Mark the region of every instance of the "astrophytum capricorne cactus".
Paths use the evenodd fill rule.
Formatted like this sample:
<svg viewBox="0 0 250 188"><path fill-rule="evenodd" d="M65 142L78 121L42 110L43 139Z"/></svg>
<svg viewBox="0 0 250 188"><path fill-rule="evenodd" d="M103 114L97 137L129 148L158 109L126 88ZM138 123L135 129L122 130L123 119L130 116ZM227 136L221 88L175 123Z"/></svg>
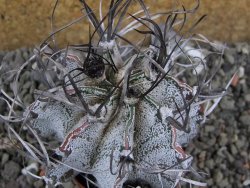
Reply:
<svg viewBox="0 0 250 188"><path fill-rule="evenodd" d="M201 176L191 168L192 157L184 152L182 147L188 144L196 134L199 126L217 105L223 94L207 95L212 78L215 74L208 74L204 50L192 47L192 41L197 41L189 34L193 28L186 32L190 35L177 35L174 29L180 30L185 23L187 14L195 10L177 10L166 13L167 17L165 24L159 25L153 20L165 14L150 15L142 0L137 0L142 9L133 14L126 13L133 1L111 0L109 12L98 20L96 15L84 0L81 2L88 18L94 29L94 34L90 33L89 43L77 46L69 45L64 49L53 48L55 34L62 29L56 31L41 45L41 49L35 53L37 69L43 70L43 82L48 85L49 89L44 91L36 90L36 100L26 109L23 119L26 125L42 139L54 140L60 142L57 148L47 148L40 142L43 147L44 158L47 159L46 174L44 178L48 183L58 184L79 173L91 174L96 178L96 182L89 181L88 183L102 188L121 187L129 186L129 182L146 182L152 187L174 187L181 182L186 182L202 186L207 185L201 182ZM187 70L191 70L193 76L197 81L192 87L183 82L187 79L181 78ZM133 31L142 38L136 44L126 39L125 35ZM40 152L26 145L32 156ZM186 177L187 172L195 174L196 181ZM125 26L121 22L131 19L133 20ZM52 77L46 69L54 72ZM146 37L150 38L150 42L145 42ZM54 151L52 155L48 154L50 150ZM140 26L144 26L143 30L139 30ZM99 36L98 41L94 35ZM182 63L177 61L182 58Z"/></svg>

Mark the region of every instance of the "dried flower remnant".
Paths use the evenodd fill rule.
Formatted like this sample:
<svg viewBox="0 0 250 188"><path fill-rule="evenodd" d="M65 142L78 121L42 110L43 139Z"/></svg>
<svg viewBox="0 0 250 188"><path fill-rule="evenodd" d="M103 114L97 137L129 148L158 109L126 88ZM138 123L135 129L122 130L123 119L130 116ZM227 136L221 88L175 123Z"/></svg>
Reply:
<svg viewBox="0 0 250 188"><path fill-rule="evenodd" d="M36 68L43 71L43 82L49 87L46 91L35 90L36 100L26 108L22 118L15 118L12 114L13 107L20 103L17 93L17 88L14 92L15 98L10 103L10 116L0 116L7 121L20 121L31 130L37 139L42 151L31 146L18 137L31 156L41 161L46 161L46 174L43 178L49 183L56 185L69 180L78 173L92 174L96 179L96 183L88 179L89 183L104 188L129 186L129 182L146 182L152 187L174 187L183 182L202 186L206 186L201 176L191 168L192 157L181 148L187 145L196 134L200 125L213 110L226 92L214 94L210 87L214 73L209 73L206 64L205 52L201 49L192 46L198 39L192 36L178 35L174 30L180 31L184 26L187 14L193 13L199 7L199 0L196 7L191 10L176 10L163 14L157 14L151 15L142 0L137 1L142 9L132 14L127 13L133 1L111 0L109 11L103 16L100 8L100 19L86 2L82 0L81 2L84 8L86 16L94 28L94 32L90 34L90 40L87 44L79 45L68 45L67 48L58 50L55 41L55 35L60 31L68 27L83 17L56 31L48 37L31 59L36 59ZM188 85L183 75L191 69L191 75L198 81L192 86ZM133 35L132 31L143 37L136 43L129 41L124 35L129 34ZM59 145L52 149L44 145L43 139L59 141ZM168 16L164 25L158 25L155 20L160 16ZM28 62L19 70L14 84L18 85L18 78L21 71ZM186 173L191 173L196 180L185 177ZM123 20L132 20L127 26L123 25ZM150 44L145 43L145 37L150 37ZM201 17L193 26L197 24L205 17ZM10 129L14 134L18 136L14 129ZM139 30L140 26L144 26L144 30ZM99 36L99 42L94 36ZM185 62L179 62L180 57ZM47 154L52 150L52 155Z"/></svg>

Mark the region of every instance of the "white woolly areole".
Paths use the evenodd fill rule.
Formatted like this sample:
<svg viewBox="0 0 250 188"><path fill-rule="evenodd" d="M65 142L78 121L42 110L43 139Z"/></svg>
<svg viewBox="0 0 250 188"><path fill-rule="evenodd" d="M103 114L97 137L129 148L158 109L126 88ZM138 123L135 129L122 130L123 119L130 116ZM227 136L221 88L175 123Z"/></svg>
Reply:
<svg viewBox="0 0 250 188"><path fill-rule="evenodd" d="M128 157L126 156L128 156L132 159L134 159L133 155L131 151L132 150L122 150L121 155L122 156Z"/></svg>
<svg viewBox="0 0 250 188"><path fill-rule="evenodd" d="M160 107L159 111L163 122L165 121L167 117L173 117L173 114L172 109L171 109L167 107L163 106L164 107Z"/></svg>
<svg viewBox="0 0 250 188"><path fill-rule="evenodd" d="M100 44L99 45L105 49L109 49L109 50L113 49L115 45L115 41L113 40L109 41L108 43L108 41L104 41L100 42Z"/></svg>

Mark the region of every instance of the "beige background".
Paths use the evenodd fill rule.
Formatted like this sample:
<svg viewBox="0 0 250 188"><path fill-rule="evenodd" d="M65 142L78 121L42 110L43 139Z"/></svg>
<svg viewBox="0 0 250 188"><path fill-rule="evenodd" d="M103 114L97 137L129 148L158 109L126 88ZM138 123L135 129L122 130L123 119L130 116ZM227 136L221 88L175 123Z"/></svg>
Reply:
<svg viewBox="0 0 250 188"><path fill-rule="evenodd" d="M50 34L50 17L55 0L0 0L0 50L9 50L25 46L28 47L32 47L38 44ZM201 0L200 8L195 15L189 18L187 28L200 16L204 14L209 16L197 27L196 32L204 35L213 40L218 40L228 42L233 42L250 41L250 0ZM81 10L81 4L76 0L60 0L58 7L56 10L55 19L57 28L82 15ZM56 39L60 45L70 43L70 44L83 42L88 36L88 25L84 22L80 22L66 31L63 31ZM150 8L150 12L165 11L176 6L177 2L184 3L187 9L195 5L195 0L144 0ZM90 3L94 10L98 10L99 0L86 0ZM103 0L103 1L106 6L110 0Z"/></svg>

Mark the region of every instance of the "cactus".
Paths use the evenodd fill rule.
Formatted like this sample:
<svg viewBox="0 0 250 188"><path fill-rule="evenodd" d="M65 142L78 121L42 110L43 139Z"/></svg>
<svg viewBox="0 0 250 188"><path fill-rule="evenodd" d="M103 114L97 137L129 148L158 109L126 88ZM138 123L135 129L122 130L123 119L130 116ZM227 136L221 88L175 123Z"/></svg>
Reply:
<svg viewBox="0 0 250 188"><path fill-rule="evenodd" d="M41 48L35 51L36 67L43 72L43 81L48 87L47 91L35 90L36 100L25 109L23 117L15 120L23 122L23 125L28 127L36 137L43 151L36 150L18 137L30 155L46 165L46 173L43 178L50 184L56 185L68 180L79 173L92 174L96 179L96 183L88 179L88 183L103 188L131 186L131 182L146 182L152 187L176 187L181 181L201 186L207 186L202 181L202 177L191 168L192 157L184 151L182 147L187 145L196 135L201 124L205 122L206 118L213 110L226 92L224 91L214 94L210 87L214 74L209 74L206 59L207 52L195 47L196 41L195 37L176 33L174 29L175 24L181 30L186 20L186 14L195 10L178 10L166 13L167 17L165 25L160 25L156 23L155 19L163 15L157 14L151 15L142 0L137 0L143 10L127 17L134 20L125 27L122 23L133 1L111 0L110 8L107 14L98 21L97 16L84 0L81 1L88 18L94 29L94 33L90 35L89 43L82 45L70 45L63 49L59 50L54 46L54 36L60 29L56 31L42 43ZM126 39L125 34L136 32L141 38L137 44ZM58 145L52 149L45 146L42 139L58 141ZM185 73L191 70L192 74L187 74L197 80L192 86L185 83L188 79L184 77ZM12 101L13 106L19 103L19 98L15 97ZM187 173L191 173L196 180L185 177ZM150 39L149 45L144 41L147 35ZM146 30L139 30L140 25L145 26ZM1 116L6 120L14 120L9 117ZM176 19L180 15L185 15L181 20ZM18 136L14 129L10 127L11 131ZM16 78L16 83L18 81L19 71ZM178 60L182 58L182 64ZM194 26L200 22L202 17Z"/></svg>

